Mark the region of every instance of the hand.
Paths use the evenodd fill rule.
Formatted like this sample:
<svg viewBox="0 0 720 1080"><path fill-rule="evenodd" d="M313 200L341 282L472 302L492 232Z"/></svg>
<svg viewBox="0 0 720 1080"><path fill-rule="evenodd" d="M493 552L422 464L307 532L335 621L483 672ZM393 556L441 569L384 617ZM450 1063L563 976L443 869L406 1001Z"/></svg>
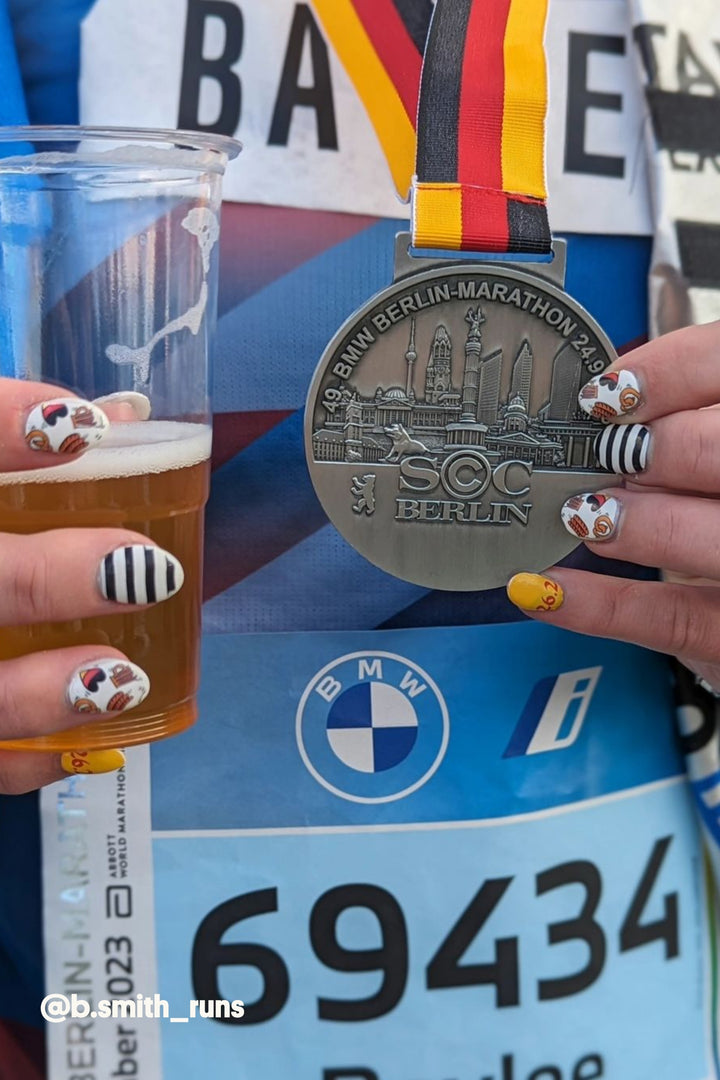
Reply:
<svg viewBox="0 0 720 1080"><path fill-rule="evenodd" d="M116 528L72 528L27 535L0 532L0 740L32 738L88 722L88 711L106 715L138 705L149 692L149 677L115 648L82 644L5 660L3 627L61 621L140 610L145 604L129 603L124 569L132 559L165 567L167 559L175 568L175 593L182 583L182 569L176 559L138 533ZM115 395L103 400L105 409L47 385L2 378L0 382L0 474L18 473L61 465L93 450L106 434L110 420L147 419L150 404L141 394ZM119 768L124 762L122 751L71 751L63 755L0 749L0 794L22 793L56 780L66 772L102 772ZM129 668L134 679L132 695L119 694L111 681ZM7 476L0 475L0 531L3 526L3 491L8 491ZM158 601L172 595L161 588ZM158 572L154 582L167 579Z"/></svg>
<svg viewBox="0 0 720 1080"><path fill-rule="evenodd" d="M674 656L717 689L720 685L720 412L720 322L673 332L626 355L581 390L580 402L585 411L609 421L596 442L596 454L602 466L629 477L623 487L610 487L597 495L580 494L563 505L563 523L598 555L667 570L664 582L635 581L561 568L550 569L546 575L517 574L508 585L509 598L531 616L580 633L619 639Z"/></svg>

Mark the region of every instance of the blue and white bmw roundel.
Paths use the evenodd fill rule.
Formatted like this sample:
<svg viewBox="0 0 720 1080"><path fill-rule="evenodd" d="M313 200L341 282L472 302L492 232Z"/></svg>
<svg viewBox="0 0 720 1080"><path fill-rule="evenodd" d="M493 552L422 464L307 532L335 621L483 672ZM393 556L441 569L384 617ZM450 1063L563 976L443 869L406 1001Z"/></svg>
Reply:
<svg viewBox="0 0 720 1080"><path fill-rule="evenodd" d="M336 698L329 711L327 722L327 733L331 748L339 759L351 768L364 773L382 772L395 766L407 758L416 742L418 730L418 718L412 704L402 691L391 685L380 682L363 682L349 687Z"/></svg>
<svg viewBox="0 0 720 1080"><path fill-rule="evenodd" d="M297 744L303 762L316 781L337 796L357 802L380 803L406 797L425 784L436 771L445 753L449 736L449 720L444 698L431 676L411 660L397 654L381 652L362 652L339 657L318 671L306 685L298 706L296 721Z"/></svg>

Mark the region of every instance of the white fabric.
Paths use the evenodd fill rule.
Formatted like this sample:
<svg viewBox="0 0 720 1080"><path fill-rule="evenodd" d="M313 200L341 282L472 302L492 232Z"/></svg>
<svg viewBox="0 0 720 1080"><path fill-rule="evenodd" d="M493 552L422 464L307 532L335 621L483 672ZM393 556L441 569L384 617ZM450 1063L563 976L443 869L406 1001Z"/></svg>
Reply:
<svg viewBox="0 0 720 1080"><path fill-rule="evenodd" d="M645 128L650 164L653 221L655 237L650 285L651 335L656 336L681 326L711 321L720 317L720 281L712 285L689 278L683 264L678 237L678 222L696 223L707 226L720 225L720 154L704 154L692 148L691 109L688 113L687 134L688 147L669 150L659 145L649 109ZM661 91L720 98L720 4L715 0L694 0L680 4L675 0L629 0L635 35L650 38L651 71L643 60L641 48L635 49L636 60L646 92ZM720 149L720 125L715 136L715 147Z"/></svg>

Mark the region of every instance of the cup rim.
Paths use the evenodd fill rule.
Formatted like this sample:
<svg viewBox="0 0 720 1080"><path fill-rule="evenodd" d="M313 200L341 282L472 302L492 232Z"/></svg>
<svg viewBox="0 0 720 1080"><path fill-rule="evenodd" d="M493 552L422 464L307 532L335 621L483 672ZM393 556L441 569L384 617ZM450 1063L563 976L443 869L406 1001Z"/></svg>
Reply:
<svg viewBox="0 0 720 1080"><path fill-rule="evenodd" d="M236 158L243 148L242 143L233 137L209 132L171 129L114 126L69 125L0 125L0 143L41 142L47 143L80 141L85 138L111 141L144 143L152 142L169 144L177 148L215 153L222 156L228 161Z"/></svg>

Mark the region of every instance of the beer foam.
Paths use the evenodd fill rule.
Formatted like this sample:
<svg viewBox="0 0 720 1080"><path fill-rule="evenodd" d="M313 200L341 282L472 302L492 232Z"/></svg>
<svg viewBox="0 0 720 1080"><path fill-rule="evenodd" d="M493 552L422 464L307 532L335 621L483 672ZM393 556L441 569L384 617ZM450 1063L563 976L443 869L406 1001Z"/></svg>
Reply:
<svg viewBox="0 0 720 1080"><path fill-rule="evenodd" d="M167 421L147 421L112 424L100 445L90 450L79 458L57 466L0 474L0 486L24 484L90 481L105 479L120 479L132 476L154 474L190 467L208 459L211 451L211 430L208 425Z"/></svg>

